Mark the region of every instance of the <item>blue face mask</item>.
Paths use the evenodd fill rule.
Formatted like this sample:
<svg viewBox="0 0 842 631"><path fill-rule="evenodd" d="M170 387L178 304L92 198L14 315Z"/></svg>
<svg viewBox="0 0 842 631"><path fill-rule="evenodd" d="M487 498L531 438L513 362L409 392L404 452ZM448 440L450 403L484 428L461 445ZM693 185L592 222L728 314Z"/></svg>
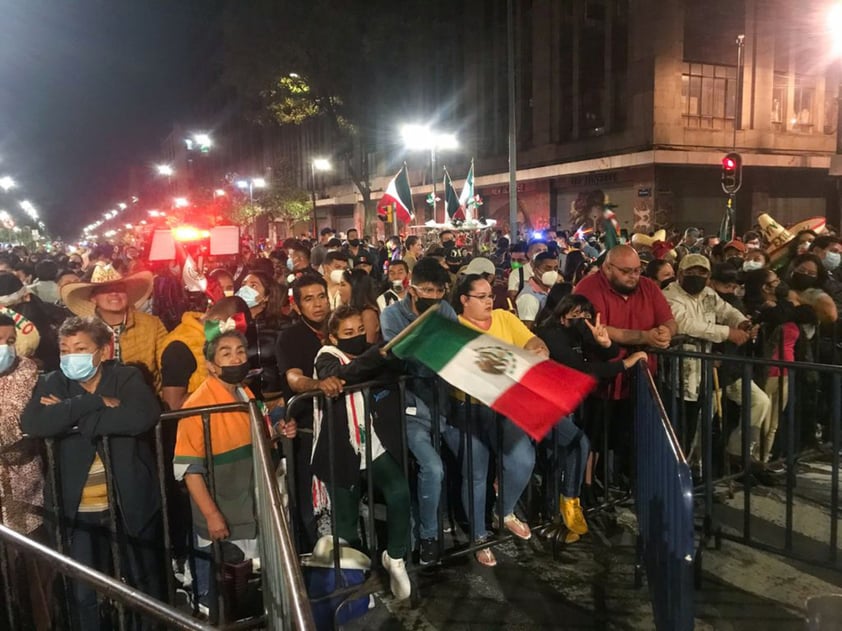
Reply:
<svg viewBox="0 0 842 631"><path fill-rule="evenodd" d="M74 353L70 354L61 355L60 360L60 367L64 375L70 380L82 382L89 380L96 372L98 367L93 364L93 353Z"/></svg>
<svg viewBox="0 0 842 631"><path fill-rule="evenodd" d="M837 252L827 252L822 260L824 268L829 271L833 271L838 268L842 259L842 255Z"/></svg>
<svg viewBox="0 0 842 631"><path fill-rule="evenodd" d="M294 267L294 263L292 258L290 257L289 257L286 262L287 269L291 271L292 271Z"/></svg>
<svg viewBox="0 0 842 631"><path fill-rule="evenodd" d="M236 295L244 300L249 308L256 307L260 302L260 294L250 286L244 285L236 292Z"/></svg>
<svg viewBox="0 0 842 631"><path fill-rule="evenodd" d="M0 373L5 373L14 364L16 357L16 350L14 344L5 344L0 346Z"/></svg>

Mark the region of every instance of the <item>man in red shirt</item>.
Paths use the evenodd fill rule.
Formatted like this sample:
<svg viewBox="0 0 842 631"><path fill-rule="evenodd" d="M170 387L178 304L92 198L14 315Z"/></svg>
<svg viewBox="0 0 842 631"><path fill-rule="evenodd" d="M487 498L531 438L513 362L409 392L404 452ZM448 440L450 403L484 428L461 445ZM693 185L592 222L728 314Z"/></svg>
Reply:
<svg viewBox="0 0 842 631"><path fill-rule="evenodd" d="M629 245L618 245L610 250L600 271L581 280L573 291L588 298L606 326L610 339L622 347L620 358L629 354L629 349L639 350L643 347L667 348L677 331L677 326L670 308L659 286L654 281L641 276L641 264L637 252ZM632 425L633 406L629 400L630 395L628 378L624 370L617 377L612 388L605 398L609 399L604 406L596 406L605 412L605 421L614 420L611 443L624 454L617 454L622 462L622 467L618 464L619 470L629 472L631 467ZM650 358L650 369L654 369L654 358ZM592 444L600 444L592 440Z"/></svg>

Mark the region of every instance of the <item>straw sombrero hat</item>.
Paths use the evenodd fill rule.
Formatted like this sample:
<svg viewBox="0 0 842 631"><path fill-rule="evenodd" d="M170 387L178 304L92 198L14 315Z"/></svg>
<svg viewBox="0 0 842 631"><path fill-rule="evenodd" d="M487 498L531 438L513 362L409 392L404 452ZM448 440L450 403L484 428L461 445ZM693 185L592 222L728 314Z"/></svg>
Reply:
<svg viewBox="0 0 842 631"><path fill-rule="evenodd" d="M110 284L115 284L119 283L125 286L129 304L139 308L147 301L152 292L153 286L153 274L148 271L142 271L124 277L110 265L98 265L94 270L90 282L71 283L61 288L61 299L68 309L77 316L86 317L95 315L95 306L91 299L94 290Z"/></svg>

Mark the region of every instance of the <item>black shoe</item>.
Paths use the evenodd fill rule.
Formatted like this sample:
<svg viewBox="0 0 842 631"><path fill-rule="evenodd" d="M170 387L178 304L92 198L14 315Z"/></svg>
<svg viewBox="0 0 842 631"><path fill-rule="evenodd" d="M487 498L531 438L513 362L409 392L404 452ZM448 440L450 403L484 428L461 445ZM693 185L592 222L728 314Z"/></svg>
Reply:
<svg viewBox="0 0 842 631"><path fill-rule="evenodd" d="M419 562L421 566L426 566L438 562L439 558L439 549L438 540L433 538L427 539L420 539L420 547Z"/></svg>

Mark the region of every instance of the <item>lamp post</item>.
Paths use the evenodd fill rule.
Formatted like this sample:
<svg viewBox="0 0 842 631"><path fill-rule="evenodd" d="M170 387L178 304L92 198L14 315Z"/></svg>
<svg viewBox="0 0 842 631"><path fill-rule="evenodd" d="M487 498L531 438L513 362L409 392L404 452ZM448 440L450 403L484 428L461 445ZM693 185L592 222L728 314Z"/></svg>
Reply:
<svg viewBox="0 0 842 631"><path fill-rule="evenodd" d="M313 223L313 232L314 238L316 237L318 232L316 210L317 212L316 199L316 171L323 172L330 171L332 168L330 161L324 158L313 158L310 163L311 171L311 189L312 201Z"/></svg>
<svg viewBox="0 0 842 631"><path fill-rule="evenodd" d="M436 170L436 157L437 151L446 150L452 150L458 148L458 142L454 134L436 131L425 125L409 124L401 127L401 134L406 148L410 150L430 150L433 209L433 220L436 220L437 207Z"/></svg>
<svg viewBox="0 0 842 631"><path fill-rule="evenodd" d="M8 192L11 189L16 187L16 184L14 180L11 176L6 175L1 177L0 178L0 188L2 188L4 192Z"/></svg>

